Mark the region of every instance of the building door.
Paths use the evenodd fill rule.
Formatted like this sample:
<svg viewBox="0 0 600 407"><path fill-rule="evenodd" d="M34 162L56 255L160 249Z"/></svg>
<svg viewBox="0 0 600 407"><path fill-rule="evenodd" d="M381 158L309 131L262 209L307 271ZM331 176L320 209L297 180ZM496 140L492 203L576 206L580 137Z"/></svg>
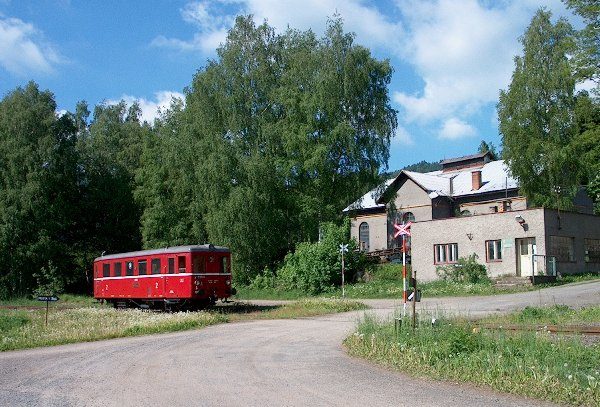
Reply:
<svg viewBox="0 0 600 407"><path fill-rule="evenodd" d="M536 271L537 267L537 263L534 256L537 253L536 242L535 238L525 238L523 239L516 239L517 255L517 271L516 275L525 277L528 276L533 276Z"/></svg>

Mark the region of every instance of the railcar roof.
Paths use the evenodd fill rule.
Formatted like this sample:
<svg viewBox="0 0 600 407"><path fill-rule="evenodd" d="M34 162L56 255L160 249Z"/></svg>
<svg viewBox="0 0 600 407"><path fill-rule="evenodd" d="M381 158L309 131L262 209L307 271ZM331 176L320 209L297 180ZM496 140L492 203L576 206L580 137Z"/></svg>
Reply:
<svg viewBox="0 0 600 407"><path fill-rule="evenodd" d="M116 259L121 258L141 256L148 256L160 254L170 254L192 252L229 252L228 247L214 246L211 244L206 244L204 245L193 245L168 247L157 249L145 250L122 253L111 254L98 257L93 261Z"/></svg>

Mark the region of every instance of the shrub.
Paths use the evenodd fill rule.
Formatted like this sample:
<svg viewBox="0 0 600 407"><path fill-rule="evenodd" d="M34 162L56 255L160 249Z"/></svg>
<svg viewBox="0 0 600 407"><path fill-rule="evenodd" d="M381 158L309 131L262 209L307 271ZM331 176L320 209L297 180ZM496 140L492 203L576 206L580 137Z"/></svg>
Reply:
<svg viewBox="0 0 600 407"><path fill-rule="evenodd" d="M475 283L490 282L489 278L487 275L487 271L485 266L477 262L477 254L473 254L465 258L459 258L456 264L452 264L443 266L437 266L436 271L437 275L442 279L446 281L459 282Z"/></svg>
<svg viewBox="0 0 600 407"><path fill-rule="evenodd" d="M355 241L348 241L349 231L349 221L347 220L342 227L329 223L322 225L323 236L320 242L313 243L303 242L297 245L295 252L289 254L285 257L283 265L277 272L277 283L286 289L299 289L306 293L313 294L321 293L341 284L341 258L338 246L342 243L348 242L348 252L345 256L345 278L367 265L364 255L357 251L357 245Z"/></svg>

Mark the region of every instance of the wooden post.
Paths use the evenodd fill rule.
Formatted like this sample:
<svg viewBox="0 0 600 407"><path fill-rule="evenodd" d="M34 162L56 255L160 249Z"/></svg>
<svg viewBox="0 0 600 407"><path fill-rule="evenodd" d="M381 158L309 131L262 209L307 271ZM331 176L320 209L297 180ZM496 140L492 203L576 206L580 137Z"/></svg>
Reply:
<svg viewBox="0 0 600 407"><path fill-rule="evenodd" d="M342 297L345 298L345 275L344 277L345 271L344 252L346 250L342 249L341 251L342 261Z"/></svg>
<svg viewBox="0 0 600 407"><path fill-rule="evenodd" d="M417 285L416 274L416 270L412 270L412 278L414 282L413 290L412 307L413 330L415 330L416 326L416 312L417 292Z"/></svg>
<svg viewBox="0 0 600 407"><path fill-rule="evenodd" d="M46 309L45 322L45 326L47 326L48 322L49 303L49 300L46 300Z"/></svg>

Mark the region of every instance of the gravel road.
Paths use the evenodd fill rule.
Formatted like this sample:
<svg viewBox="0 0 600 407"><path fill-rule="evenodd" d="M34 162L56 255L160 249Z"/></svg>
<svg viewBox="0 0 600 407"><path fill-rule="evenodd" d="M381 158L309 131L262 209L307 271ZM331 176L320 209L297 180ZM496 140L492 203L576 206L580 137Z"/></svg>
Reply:
<svg viewBox="0 0 600 407"><path fill-rule="evenodd" d="M341 346L342 339L351 333L361 313L356 312L306 319L258 321L213 326L200 330L10 352L0 353L0 406L156 406L160 405L229 406L377 406L403 405L430 406L540 406L549 404L502 394L472 386L415 379L348 357ZM425 308L472 314L500 312L532 305L561 303L576 306L600 304L600 281L546 289L540 291L491 297L479 297L424 300L420 305ZM388 300L368 300L374 312L382 316L390 316L398 302Z"/></svg>

